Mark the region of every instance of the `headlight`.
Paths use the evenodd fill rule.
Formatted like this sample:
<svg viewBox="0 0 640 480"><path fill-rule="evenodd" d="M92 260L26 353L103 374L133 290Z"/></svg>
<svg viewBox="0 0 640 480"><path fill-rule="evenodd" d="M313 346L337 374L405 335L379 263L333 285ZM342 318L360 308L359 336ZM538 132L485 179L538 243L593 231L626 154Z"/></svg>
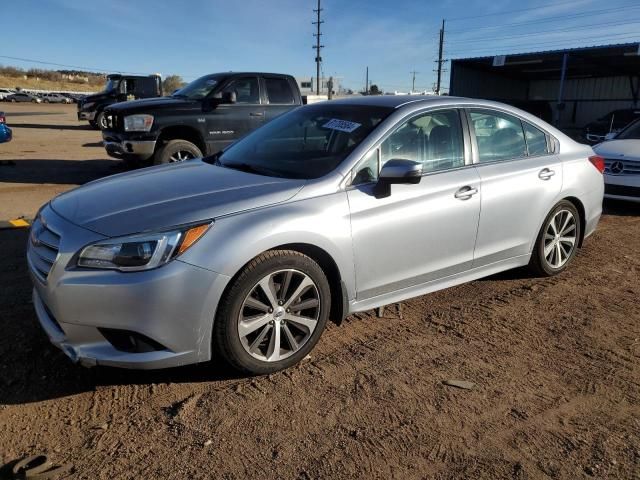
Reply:
<svg viewBox="0 0 640 480"><path fill-rule="evenodd" d="M209 228L213 224L207 223L196 226L187 227L166 232L135 235L110 239L92 244L83 248L78 257L77 266L82 267L102 269L114 269L122 271L137 271L154 269L167 263L190 248Z"/></svg>
<svg viewBox="0 0 640 480"><path fill-rule="evenodd" d="M135 115L125 116L124 123L125 131L149 132L153 124L154 118L152 115L142 114Z"/></svg>
<svg viewBox="0 0 640 480"><path fill-rule="evenodd" d="M81 104L81 109L83 110L87 110L91 108L95 105L95 102L89 102Z"/></svg>

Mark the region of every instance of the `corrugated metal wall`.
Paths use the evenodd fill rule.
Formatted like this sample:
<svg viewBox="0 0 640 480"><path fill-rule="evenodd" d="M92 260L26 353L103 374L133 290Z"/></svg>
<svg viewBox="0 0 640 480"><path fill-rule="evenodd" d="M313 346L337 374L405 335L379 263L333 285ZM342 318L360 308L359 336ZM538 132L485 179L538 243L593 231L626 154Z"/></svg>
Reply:
<svg viewBox="0 0 640 480"><path fill-rule="evenodd" d="M520 81L504 77L500 75L485 71L481 71L453 62L450 85L450 95L477 98L511 100L527 100L527 81Z"/></svg>
<svg viewBox="0 0 640 480"><path fill-rule="evenodd" d="M611 77L571 79L565 81L563 96L565 107L560 113L560 128L580 128L613 110L634 107L629 77ZM549 100L554 108L558 98L559 80L543 80L539 81L531 81L529 99L534 100Z"/></svg>
<svg viewBox="0 0 640 480"><path fill-rule="evenodd" d="M568 131L580 129L587 124L603 116L612 110L637 107L634 103L629 77L625 76L614 76L610 77L569 79L565 81L563 96L564 109L559 112L559 127ZM511 100L534 100L549 101L552 110L556 110L560 80L514 80L494 73L473 68L453 61L450 85L450 94L453 95L506 101Z"/></svg>

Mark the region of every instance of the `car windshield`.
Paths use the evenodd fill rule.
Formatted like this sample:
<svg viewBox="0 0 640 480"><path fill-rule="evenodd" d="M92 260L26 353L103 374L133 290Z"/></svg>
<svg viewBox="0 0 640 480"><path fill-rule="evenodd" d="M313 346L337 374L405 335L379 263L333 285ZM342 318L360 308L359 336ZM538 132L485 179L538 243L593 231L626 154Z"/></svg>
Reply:
<svg viewBox="0 0 640 480"><path fill-rule="evenodd" d="M121 79L108 78L107 82L103 91L105 92L109 92L117 89L121 80Z"/></svg>
<svg viewBox="0 0 640 480"><path fill-rule="evenodd" d="M638 120L628 126L617 135L615 139L627 140L631 139L640 140L640 120Z"/></svg>
<svg viewBox="0 0 640 480"><path fill-rule="evenodd" d="M322 103L296 109L272 121L231 146L217 158L218 165L270 176L300 179L320 178L335 169L374 129L378 124L392 112L392 108L371 106L341 105Z"/></svg>
<svg viewBox="0 0 640 480"><path fill-rule="evenodd" d="M183 97L195 100L202 99L208 96L219 82L222 78L218 75L209 75L196 79L171 95L175 97Z"/></svg>

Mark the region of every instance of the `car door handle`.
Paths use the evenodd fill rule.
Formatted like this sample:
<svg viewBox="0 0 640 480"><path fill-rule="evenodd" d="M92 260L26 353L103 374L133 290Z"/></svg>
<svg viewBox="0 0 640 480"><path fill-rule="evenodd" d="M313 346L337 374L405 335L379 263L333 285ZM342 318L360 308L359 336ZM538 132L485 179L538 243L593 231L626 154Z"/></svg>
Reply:
<svg viewBox="0 0 640 480"><path fill-rule="evenodd" d="M454 195L455 198L462 200L468 200L474 195L478 193L478 189L468 186L464 186L459 189Z"/></svg>
<svg viewBox="0 0 640 480"><path fill-rule="evenodd" d="M264 113L262 112L252 112L248 115L256 117L260 117L264 116Z"/></svg>
<svg viewBox="0 0 640 480"><path fill-rule="evenodd" d="M547 168L544 168L539 172L538 177L542 180L548 180L555 175L555 171L551 170Z"/></svg>

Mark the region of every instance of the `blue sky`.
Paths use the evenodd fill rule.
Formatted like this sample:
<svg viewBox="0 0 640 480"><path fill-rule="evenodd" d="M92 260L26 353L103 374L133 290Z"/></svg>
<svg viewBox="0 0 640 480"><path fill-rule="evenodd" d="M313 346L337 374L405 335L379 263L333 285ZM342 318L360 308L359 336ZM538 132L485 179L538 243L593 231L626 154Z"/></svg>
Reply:
<svg viewBox="0 0 640 480"><path fill-rule="evenodd" d="M2 41L0 55L74 65L100 70L171 74L179 74L188 81L212 71L251 70L282 72L300 76L315 76L313 24L313 11L317 0L185 0L178 2L158 0L21 0L2 2ZM363 87L366 65L370 71L370 80L388 91L407 91L411 85L411 70L417 70L416 89L431 89L433 84L439 25L446 18L445 58L451 58L589 45L640 41L640 3L635 0L556 0L463 0L323 0L323 70L325 75L341 76L343 85L355 90ZM47 66L0 57L0 64L26 68Z"/></svg>

